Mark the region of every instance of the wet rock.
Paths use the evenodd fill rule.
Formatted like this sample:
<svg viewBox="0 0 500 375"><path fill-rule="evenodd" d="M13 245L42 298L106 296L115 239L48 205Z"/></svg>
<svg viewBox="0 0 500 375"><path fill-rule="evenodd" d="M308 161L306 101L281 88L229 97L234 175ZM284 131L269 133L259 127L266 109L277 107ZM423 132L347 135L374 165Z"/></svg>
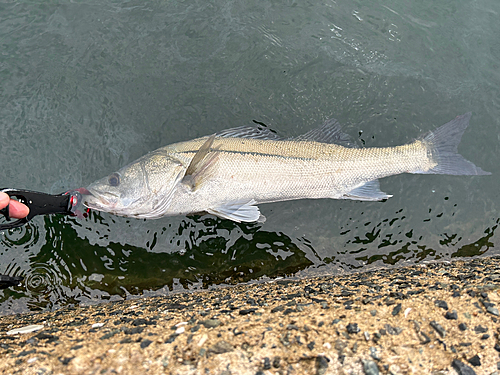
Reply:
<svg viewBox="0 0 500 375"><path fill-rule="evenodd" d="M271 369L271 363L269 357L265 357L263 363L264 361L263 365L263 369L265 370L267 370Z"/></svg>
<svg viewBox="0 0 500 375"><path fill-rule="evenodd" d="M402 331L403 330L399 327L394 327L386 323L384 327L386 332L391 335L399 335Z"/></svg>
<svg viewBox="0 0 500 375"><path fill-rule="evenodd" d="M325 374L326 370L327 370L328 366L329 359L324 356L321 355L316 357L316 364L315 362L316 369L316 373L317 375L321 375Z"/></svg>
<svg viewBox="0 0 500 375"><path fill-rule="evenodd" d="M433 329L438 333L441 338L444 338L446 335L446 331L440 324L435 321L431 321L430 324Z"/></svg>
<svg viewBox="0 0 500 375"><path fill-rule="evenodd" d="M74 360L74 357L60 357L58 358L60 362L64 365L68 365L73 358Z"/></svg>
<svg viewBox="0 0 500 375"><path fill-rule="evenodd" d="M239 314L242 315L246 315L251 314L257 311L257 309L255 308L250 308L246 309L243 309L239 310Z"/></svg>
<svg viewBox="0 0 500 375"><path fill-rule="evenodd" d="M488 328L484 327L480 325L479 325L475 327L474 328L475 333L484 333L488 331Z"/></svg>
<svg viewBox="0 0 500 375"><path fill-rule="evenodd" d="M457 359L454 359L452 362L452 367L457 371L458 375L476 375L475 371L469 366L465 364Z"/></svg>
<svg viewBox="0 0 500 375"><path fill-rule="evenodd" d="M197 332L201 327L200 324L196 324L195 326L191 327L190 331L193 333Z"/></svg>
<svg viewBox="0 0 500 375"><path fill-rule="evenodd" d="M347 332L350 334L355 334L359 332L360 330L357 323L349 323L346 327Z"/></svg>
<svg viewBox="0 0 500 375"><path fill-rule="evenodd" d="M201 324L206 328L213 328L218 327L221 323L221 321L217 319L209 319L198 322Z"/></svg>
<svg viewBox="0 0 500 375"><path fill-rule="evenodd" d="M290 333L288 332L284 335L280 336L280 339L281 343L285 346L289 346L290 344Z"/></svg>
<svg viewBox="0 0 500 375"><path fill-rule="evenodd" d="M115 335L121 331L117 329L115 329L111 331L100 337L101 340L105 340L110 338L114 336Z"/></svg>
<svg viewBox="0 0 500 375"><path fill-rule="evenodd" d="M277 356L273 359L273 363L272 364L274 368L280 368L280 365L281 357Z"/></svg>
<svg viewBox="0 0 500 375"><path fill-rule="evenodd" d="M17 357L21 357L26 356L30 354L36 353L36 350L34 349L30 349L32 350L22 351L21 353L17 354L16 358Z"/></svg>
<svg viewBox="0 0 500 375"><path fill-rule="evenodd" d="M498 308L497 308L493 306L488 306L486 309L488 313L489 313L495 316L500 316L500 314Z"/></svg>
<svg viewBox="0 0 500 375"><path fill-rule="evenodd" d="M448 306L447 302L443 300L437 300L434 302L436 306L443 309L448 310L449 307Z"/></svg>
<svg viewBox="0 0 500 375"><path fill-rule="evenodd" d="M445 314L445 318L449 320L456 320L458 319L458 315L456 310L451 311L453 312L447 311Z"/></svg>
<svg viewBox="0 0 500 375"><path fill-rule="evenodd" d="M143 339L145 340L142 340L140 345L141 349L144 349L148 347L152 342L152 341L148 339Z"/></svg>
<svg viewBox="0 0 500 375"><path fill-rule="evenodd" d="M144 328L142 327L136 327L132 328L124 328L123 331L126 334L130 335L135 334L139 334L143 332Z"/></svg>
<svg viewBox="0 0 500 375"><path fill-rule="evenodd" d="M472 365L476 367L479 366L481 366L481 362L479 357L480 356L476 355L474 356L467 361Z"/></svg>
<svg viewBox="0 0 500 375"><path fill-rule="evenodd" d="M381 359L376 348L374 347L370 347L370 356L377 361L381 361L379 360Z"/></svg>
<svg viewBox="0 0 500 375"><path fill-rule="evenodd" d="M378 367L374 361L368 360L362 360L364 373L367 375L377 375L379 374L379 370Z"/></svg>
<svg viewBox="0 0 500 375"><path fill-rule="evenodd" d="M304 288L304 292L307 294L317 294L318 292L318 291L309 286L305 286Z"/></svg>
<svg viewBox="0 0 500 375"><path fill-rule="evenodd" d="M182 310L186 308L188 306L178 303L169 303L163 306L165 309L166 310Z"/></svg>
<svg viewBox="0 0 500 375"><path fill-rule="evenodd" d="M169 344L175 341L175 340L178 336L179 335L174 333L169 336L165 342L167 344Z"/></svg>
<svg viewBox="0 0 500 375"><path fill-rule="evenodd" d="M214 345L208 349L208 352L216 354L221 354L233 351L234 347L229 343L223 340L221 340Z"/></svg>
<svg viewBox="0 0 500 375"><path fill-rule="evenodd" d="M398 304L394 307L392 311L392 315L395 316L399 314L402 308L402 304L400 303Z"/></svg>
<svg viewBox="0 0 500 375"><path fill-rule="evenodd" d="M149 320L142 318L138 318L134 320L133 319L132 324L133 326L137 326L151 324L149 321Z"/></svg>
<svg viewBox="0 0 500 375"><path fill-rule="evenodd" d="M385 304L388 306L394 305L396 302L393 300L389 298L388 297L385 301Z"/></svg>

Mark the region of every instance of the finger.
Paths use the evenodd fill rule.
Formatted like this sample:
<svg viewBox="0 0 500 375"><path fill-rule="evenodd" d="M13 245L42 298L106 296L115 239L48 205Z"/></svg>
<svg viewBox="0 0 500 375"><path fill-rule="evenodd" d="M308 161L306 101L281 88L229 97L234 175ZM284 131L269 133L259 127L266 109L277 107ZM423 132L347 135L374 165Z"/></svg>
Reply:
<svg viewBox="0 0 500 375"><path fill-rule="evenodd" d="M8 205L9 203L10 198L6 193L0 192L0 209L2 209Z"/></svg>
<svg viewBox="0 0 500 375"><path fill-rule="evenodd" d="M25 205L15 200L10 200L9 212L9 216L13 218L22 218L26 217L29 213L29 208Z"/></svg>

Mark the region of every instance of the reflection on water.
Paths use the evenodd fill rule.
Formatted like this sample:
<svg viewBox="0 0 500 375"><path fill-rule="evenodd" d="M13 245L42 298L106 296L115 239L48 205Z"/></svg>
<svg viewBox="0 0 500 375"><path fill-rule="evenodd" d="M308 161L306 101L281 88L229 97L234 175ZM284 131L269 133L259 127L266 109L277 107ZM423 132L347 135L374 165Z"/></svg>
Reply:
<svg viewBox="0 0 500 375"><path fill-rule="evenodd" d="M80 237L75 229L82 226L74 219L56 215L44 218L45 238L41 238L36 224L30 223L24 227L8 231L2 238L3 253L23 250L28 256L24 265L15 259L1 272L24 277L23 285L5 290L0 297L0 312L4 313L27 309L34 310L59 307L67 304L111 300L148 292L167 293L173 290L190 290L293 275L305 270L334 264L347 271L380 262L386 265L393 265L403 261L417 262L445 257L447 253L453 257L466 257L484 254L493 244L490 240L498 226L499 218L494 226L485 230L484 236L470 243L455 247L463 239L456 234L443 234L439 244L446 248L457 249L450 254L421 244L418 238L414 238L412 230L393 240L391 235L381 238L382 227L397 228L397 222L405 219L401 209L393 219L384 219L378 223L365 222L365 233L361 236L359 230L345 242L357 245L355 250L337 252L332 256L321 258L314 249L311 242L303 238L293 239L284 234L263 230L260 225L236 223L210 216L196 216L181 220L176 230L166 228L150 233L145 247L140 247L111 242L106 246L91 244L89 240ZM106 221L99 213L92 213L90 220L105 225ZM348 237L349 230L342 226L339 233L340 237ZM169 252L165 243L174 245L175 251ZM232 239L228 238L227 232L238 234ZM41 244L39 251L31 251L37 244ZM390 244L390 251L383 250Z"/></svg>
<svg viewBox="0 0 500 375"><path fill-rule="evenodd" d="M500 221L500 219L496 219L496 225L494 225L490 228L488 228L484 231L485 235L474 242L470 244L464 245L458 248L457 251L452 254L452 257L469 257L483 255L487 251L495 247L492 239ZM458 236L456 234L448 237L449 239L453 239Z"/></svg>
<svg viewBox="0 0 500 375"><path fill-rule="evenodd" d="M73 228L74 220L59 216L45 217L46 237L39 252L30 256L28 267L20 271L21 266L13 266L7 271L12 275L20 275L25 278L23 285L6 292L2 302L15 295L17 299L21 296L28 298L27 306L31 309L51 308L80 301L115 298L163 288L168 290L202 288L223 284L232 284L257 280L263 277L291 276L313 264L298 242L281 233L262 231L258 225L243 225L216 218L196 217L182 221L177 230L177 235L187 234L187 239L182 245L184 250L171 253L150 251L165 234L154 232L152 241L147 243L148 249L111 242L108 246L91 245L88 240L81 239ZM237 226L241 231L241 236L231 243L224 237L216 234L221 230L234 230ZM20 248L19 233L13 230L4 242L6 248ZM26 240L35 238L24 234L25 244L32 242ZM16 236L16 247L11 246ZM94 214L96 220L101 220L98 214ZM196 230L200 224L205 229ZM35 226L27 225L28 229Z"/></svg>

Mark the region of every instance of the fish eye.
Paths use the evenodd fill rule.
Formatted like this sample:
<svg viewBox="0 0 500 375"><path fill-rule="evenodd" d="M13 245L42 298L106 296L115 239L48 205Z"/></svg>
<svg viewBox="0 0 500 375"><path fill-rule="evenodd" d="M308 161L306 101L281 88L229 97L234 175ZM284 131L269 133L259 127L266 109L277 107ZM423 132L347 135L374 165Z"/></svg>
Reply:
<svg viewBox="0 0 500 375"><path fill-rule="evenodd" d="M114 187L118 186L120 183L120 176L116 173L115 173L111 175L108 180L109 185L113 186Z"/></svg>

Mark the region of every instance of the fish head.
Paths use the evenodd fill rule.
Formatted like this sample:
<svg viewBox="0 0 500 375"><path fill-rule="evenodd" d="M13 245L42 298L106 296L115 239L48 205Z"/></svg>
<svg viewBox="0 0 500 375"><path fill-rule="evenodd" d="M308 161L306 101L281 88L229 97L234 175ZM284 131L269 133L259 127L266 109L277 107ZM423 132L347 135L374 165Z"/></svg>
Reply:
<svg viewBox="0 0 500 375"><path fill-rule="evenodd" d="M111 213L117 215L144 218L155 218L164 216L170 204L176 185L182 178L185 167L182 162L168 155L160 149L144 156L134 162L107 176L94 182L87 187L88 194L83 197L83 202L88 208Z"/></svg>

